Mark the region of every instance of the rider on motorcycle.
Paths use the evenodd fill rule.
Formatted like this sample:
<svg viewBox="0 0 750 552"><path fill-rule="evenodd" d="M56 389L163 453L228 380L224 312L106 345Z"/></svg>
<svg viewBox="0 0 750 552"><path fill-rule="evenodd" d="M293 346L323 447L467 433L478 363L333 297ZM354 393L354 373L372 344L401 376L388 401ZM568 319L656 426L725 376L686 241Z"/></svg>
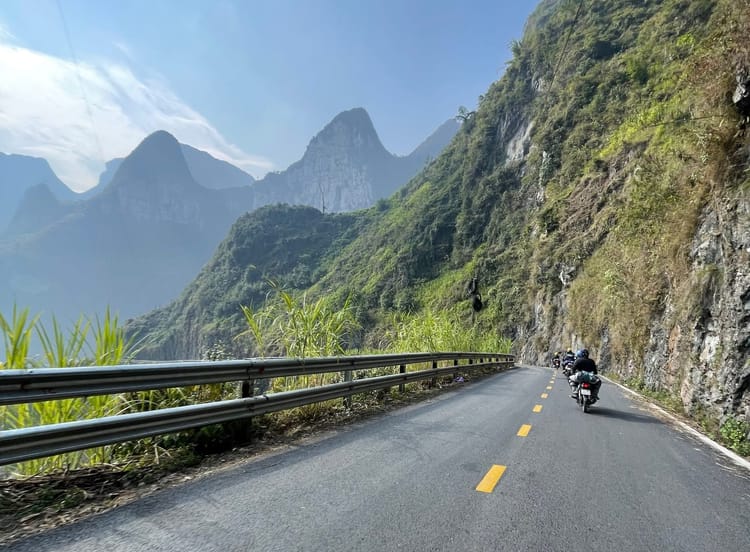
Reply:
<svg viewBox="0 0 750 552"><path fill-rule="evenodd" d="M561 366L566 374L570 376L570 367L575 361L575 356L571 349L568 349L564 355L561 362Z"/></svg>
<svg viewBox="0 0 750 552"><path fill-rule="evenodd" d="M597 375L597 367L595 362L589 358L589 351L584 348L576 352L576 359L571 369L572 373L570 377L571 385L578 385L578 377L576 376L577 372L588 372ZM591 384L592 394L592 398L594 401L598 400L598 393L601 386L601 379L597 378L596 382ZM577 394L572 394L571 398L577 398Z"/></svg>

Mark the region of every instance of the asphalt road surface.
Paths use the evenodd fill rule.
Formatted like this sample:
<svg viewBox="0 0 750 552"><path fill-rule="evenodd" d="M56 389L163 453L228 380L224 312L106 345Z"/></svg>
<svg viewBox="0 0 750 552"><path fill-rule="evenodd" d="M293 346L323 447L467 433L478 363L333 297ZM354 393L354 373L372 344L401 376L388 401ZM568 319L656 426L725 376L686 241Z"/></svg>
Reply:
<svg viewBox="0 0 750 552"><path fill-rule="evenodd" d="M537 551L750 551L750 472L735 465L699 441L655 417L614 385L605 382L600 393L602 400L586 414L576 407L563 376L547 368L518 368L465 385L429 401L380 416L164 491L117 509L7 546L13 551L204 551Z"/></svg>

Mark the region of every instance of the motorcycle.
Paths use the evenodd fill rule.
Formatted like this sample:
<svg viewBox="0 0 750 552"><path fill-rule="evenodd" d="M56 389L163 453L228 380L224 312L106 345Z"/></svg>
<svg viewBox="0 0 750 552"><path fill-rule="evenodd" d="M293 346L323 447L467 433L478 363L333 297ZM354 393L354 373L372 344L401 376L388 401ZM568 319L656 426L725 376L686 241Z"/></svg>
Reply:
<svg viewBox="0 0 750 552"><path fill-rule="evenodd" d="M580 384L578 391L578 396L577 401L583 412L586 413L588 410L589 406L596 401L592 397L591 383L583 382L585 383Z"/></svg>
<svg viewBox="0 0 750 552"><path fill-rule="evenodd" d="M552 362L552 368L556 370L558 370L560 367L560 362L559 358L555 358Z"/></svg>
<svg viewBox="0 0 750 552"><path fill-rule="evenodd" d="M589 406L595 403L597 399L594 395L594 391L596 384L600 381L598 377L592 373L584 372L578 372L577 375L578 376L577 381L570 381L570 384L574 391L577 403L585 414L588 410Z"/></svg>
<svg viewBox="0 0 750 552"><path fill-rule="evenodd" d="M562 368L563 374L567 377L571 375L572 374L572 370L571 369L574 362L575 361L569 360L563 360L562 364Z"/></svg>

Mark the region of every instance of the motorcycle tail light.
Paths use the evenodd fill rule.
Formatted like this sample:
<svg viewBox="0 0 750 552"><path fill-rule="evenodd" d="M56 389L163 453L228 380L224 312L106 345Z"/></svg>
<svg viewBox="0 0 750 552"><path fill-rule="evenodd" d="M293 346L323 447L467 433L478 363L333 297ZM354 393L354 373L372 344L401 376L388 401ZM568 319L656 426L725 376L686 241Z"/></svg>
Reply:
<svg viewBox="0 0 750 552"><path fill-rule="evenodd" d="M589 388L590 386L590 384L588 383L583 383L583 388Z"/></svg>

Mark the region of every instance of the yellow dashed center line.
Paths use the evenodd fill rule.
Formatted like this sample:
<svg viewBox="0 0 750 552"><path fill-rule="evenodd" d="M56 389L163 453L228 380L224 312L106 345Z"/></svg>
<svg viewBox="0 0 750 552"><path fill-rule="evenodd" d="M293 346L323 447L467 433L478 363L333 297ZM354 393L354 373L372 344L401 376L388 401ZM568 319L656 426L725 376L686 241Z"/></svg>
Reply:
<svg viewBox="0 0 750 552"><path fill-rule="evenodd" d="M524 437L528 436L530 430L532 426L527 424L523 424L520 428L517 434L517 436Z"/></svg>
<svg viewBox="0 0 750 552"><path fill-rule="evenodd" d="M492 493L501 478L506 470L506 466L502 465L493 465L474 490L485 493ZM517 432L517 436L524 437L528 436L532 426L529 424L523 424ZM540 413L544 409L542 405L538 404L533 407L533 413ZM550 385L545 388L550 391L555 380L554 376L550 381ZM548 398L548 393L542 393L540 397L544 399Z"/></svg>
<svg viewBox="0 0 750 552"><path fill-rule="evenodd" d="M493 465L476 488L476 491L487 493L491 493L499 481L506 469L506 466L502 465Z"/></svg>

